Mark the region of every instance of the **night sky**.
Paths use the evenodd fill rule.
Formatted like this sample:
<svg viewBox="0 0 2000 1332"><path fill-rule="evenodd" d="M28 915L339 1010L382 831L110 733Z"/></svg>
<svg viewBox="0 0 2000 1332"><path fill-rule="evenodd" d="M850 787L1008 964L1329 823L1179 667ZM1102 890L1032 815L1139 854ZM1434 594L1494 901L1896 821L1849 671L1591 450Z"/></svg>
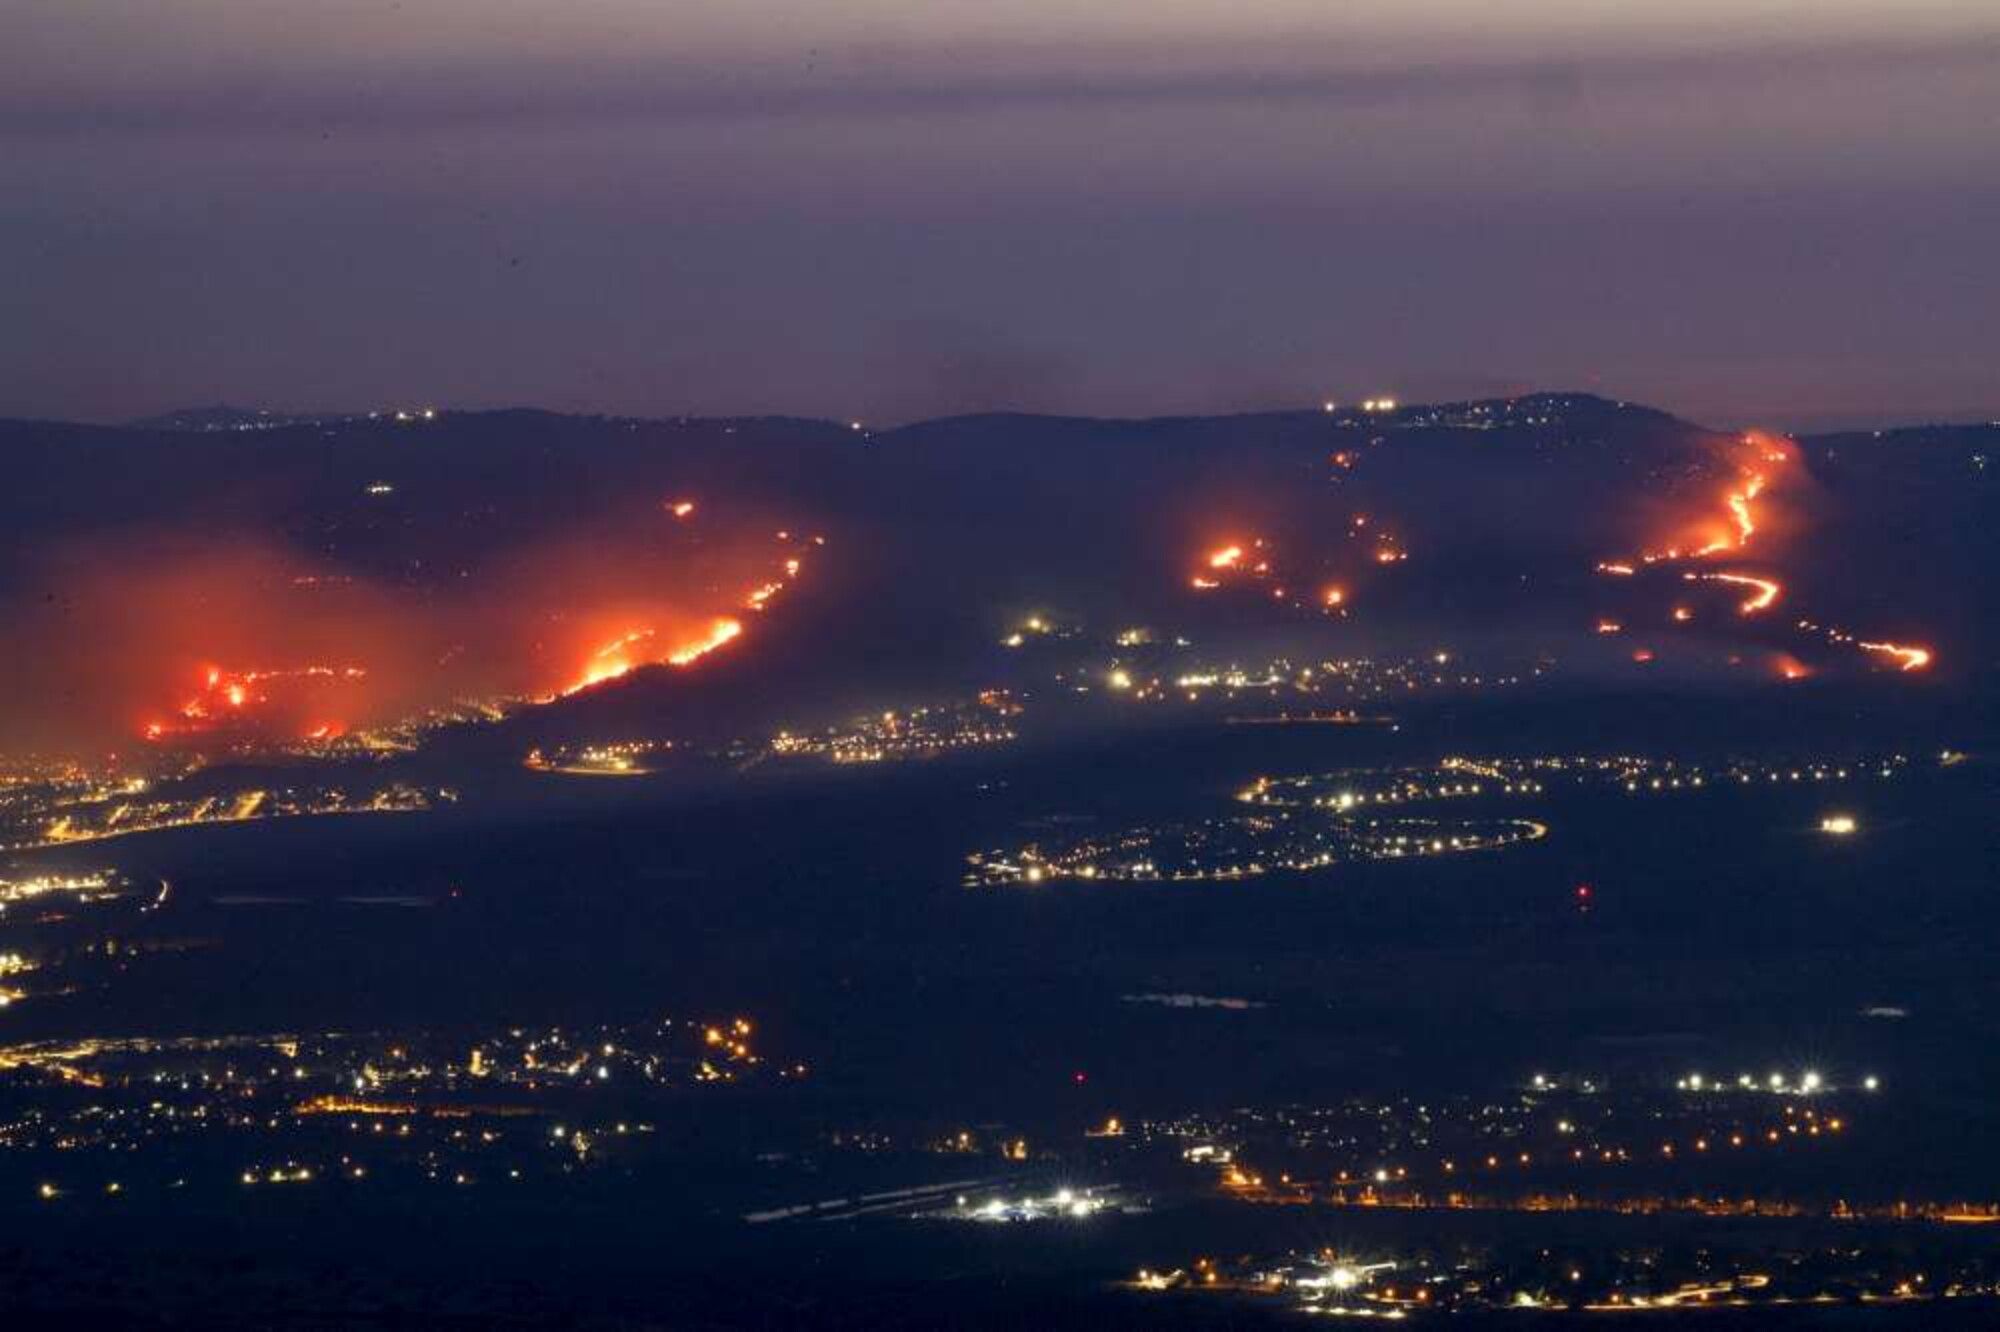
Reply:
<svg viewBox="0 0 2000 1332"><path fill-rule="evenodd" d="M1654 402L1707 422L1790 427L2000 415L2000 5L1842 0L1527 1L1170 0L1090 7L1061 0L566 0L179 0L173 5L13 0L0 15L0 414L110 421L215 400L292 410L521 404L647 414L780 412L889 421L993 407L1136 414L1295 405L1388 392L1410 399L1577 387Z"/></svg>

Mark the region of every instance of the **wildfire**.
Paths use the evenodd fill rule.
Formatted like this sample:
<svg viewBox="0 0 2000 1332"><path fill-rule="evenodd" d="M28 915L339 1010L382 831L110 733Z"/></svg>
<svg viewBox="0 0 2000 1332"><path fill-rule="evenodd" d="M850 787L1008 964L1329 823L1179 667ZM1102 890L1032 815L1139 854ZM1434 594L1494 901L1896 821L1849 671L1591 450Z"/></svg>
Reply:
<svg viewBox="0 0 2000 1332"><path fill-rule="evenodd" d="M1648 565L1698 559L1746 548L1759 527L1754 504L1769 486L1768 465L1787 462L1791 456L1775 441L1755 432L1743 436L1742 445L1754 451L1754 461L1736 464L1740 480L1722 495L1728 526L1719 533L1707 536L1699 545L1674 545L1640 554L1638 563ZM1627 575L1634 571L1630 562L1600 563L1599 572Z"/></svg>
<svg viewBox="0 0 2000 1332"><path fill-rule="evenodd" d="M1676 545L1642 554L1634 561L1608 561L1597 564L1599 573L1630 577L1638 567L1697 559L1744 550L1761 531L1759 501L1769 491L1776 468L1795 462L1795 451L1785 441L1753 431L1742 436L1739 444L1747 451L1735 464L1739 479L1722 496L1728 526L1697 545ZM1725 583L1744 589L1747 595L1737 605L1737 614L1748 617L1767 611L1784 595L1784 586L1775 579L1738 572L1685 571L1684 581ZM1900 673L1926 669L1934 657L1929 648L1886 642L1866 642L1839 628L1824 628L1824 636L1830 643L1892 658ZM1787 652L1773 658L1777 674L1788 681L1807 677L1811 669ZM1679 623L1692 619L1692 611L1676 606L1670 616ZM1822 626L1801 619L1795 627L1807 633L1822 633Z"/></svg>
<svg viewBox="0 0 2000 1332"><path fill-rule="evenodd" d="M212 664L200 672L200 688L179 706L175 721L148 721L140 730L147 741L161 741L172 735L189 735L211 731L246 719L273 704L272 689L320 682L331 683L364 681L368 671L358 666L315 665L295 668L261 668L235 672ZM344 722L334 721L311 724L302 733L305 739L329 739L345 732Z"/></svg>
<svg viewBox="0 0 2000 1332"><path fill-rule="evenodd" d="M559 696L569 696L650 665L686 667L745 633L742 621L727 615L712 619L698 637L668 640L657 625L643 624L603 644L592 653L573 682L559 692ZM742 610L761 613L799 577L805 564L799 554L787 553L781 562L782 574L750 587L738 604ZM791 529L778 530L775 539L796 551L798 547ZM681 501L668 507L679 518L693 511L693 501ZM810 537L814 546L824 546L824 536Z"/></svg>
<svg viewBox="0 0 2000 1332"><path fill-rule="evenodd" d="M1782 587L1777 581L1734 573L1688 573L1683 576L1689 581L1705 581L1727 583L1752 589L1752 595L1738 606L1739 615L1751 615L1769 609L1781 595Z"/></svg>
<svg viewBox="0 0 2000 1332"><path fill-rule="evenodd" d="M1247 546L1235 543L1224 545L1204 554L1195 574L1190 578L1190 586L1197 591L1213 590L1236 578L1264 579L1273 577L1274 573L1269 543L1260 537ZM1286 599L1282 593L1273 593L1278 600Z"/></svg>
<svg viewBox="0 0 2000 1332"><path fill-rule="evenodd" d="M1905 672L1923 669L1929 665L1933 655L1928 649L1885 642L1856 641L1856 646L1865 651L1891 656L1900 662L1898 669Z"/></svg>
<svg viewBox="0 0 2000 1332"><path fill-rule="evenodd" d="M1757 529L1750 505L1762 492L1766 483L1762 473L1752 473L1741 490L1729 494L1725 499L1737 528L1736 544L1739 548L1746 545Z"/></svg>
<svg viewBox="0 0 2000 1332"><path fill-rule="evenodd" d="M562 691L562 696L570 696L611 680L620 678L641 666L658 664L685 667L741 635L744 626L733 618L722 617L713 621L704 636L680 643L664 653L653 652L659 638L658 630L651 627L634 629L606 643L594 653L576 681Z"/></svg>
<svg viewBox="0 0 2000 1332"><path fill-rule="evenodd" d="M741 623L727 617L714 620L706 637L691 643L685 644L670 654L667 659L668 664L678 667L684 667L740 636L743 631Z"/></svg>
<svg viewBox="0 0 2000 1332"><path fill-rule="evenodd" d="M1757 528L1751 505L1767 486L1766 476L1761 472L1750 471L1741 487L1725 494L1725 504L1735 528L1734 538L1717 537L1691 552L1692 558L1701 558L1731 550L1739 550L1746 546ZM1659 556L1646 556L1648 561L1679 558L1681 551L1671 550Z"/></svg>

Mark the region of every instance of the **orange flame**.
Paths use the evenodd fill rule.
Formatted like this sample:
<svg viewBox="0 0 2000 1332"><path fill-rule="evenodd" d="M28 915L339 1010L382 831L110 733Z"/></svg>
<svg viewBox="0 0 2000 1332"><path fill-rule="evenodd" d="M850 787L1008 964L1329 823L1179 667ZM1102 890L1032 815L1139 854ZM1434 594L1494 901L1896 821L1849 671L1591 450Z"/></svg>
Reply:
<svg viewBox="0 0 2000 1332"><path fill-rule="evenodd" d="M1907 672L1926 668L1932 662L1932 654L1928 649L1885 642L1873 642L1857 641L1856 646L1863 650L1895 657L1900 663L1898 669Z"/></svg>
<svg viewBox="0 0 2000 1332"><path fill-rule="evenodd" d="M1719 533L1709 525L1700 545L1676 545L1642 554L1634 561L1608 561L1597 564L1600 573L1633 576L1636 564L1650 565L1695 559L1744 550L1760 532L1758 501L1771 486L1772 469L1796 462L1796 449L1789 442L1758 432L1748 432L1738 442L1750 455L1734 463L1740 480L1722 494L1729 528ZM1738 615L1752 616L1770 609L1785 593L1778 580L1739 572L1689 572L1682 573L1685 580L1733 584L1749 593L1737 606ZM1843 629L1827 628L1823 632L1829 641L1893 659L1899 672L1921 671L1931 665L1934 656L1929 648L1886 642L1863 642ZM1789 681L1804 678L1812 672L1796 658L1781 652L1773 660L1778 674ZM1688 621L1693 615L1684 607L1674 607L1671 613L1675 621ZM1802 619L1797 626L1802 631L1818 631L1821 627ZM1651 653L1634 654L1636 660L1650 660ZM1605 632L1608 621L1600 623L1599 632Z"/></svg>
<svg viewBox="0 0 2000 1332"><path fill-rule="evenodd" d="M1730 551L1744 549L1759 529L1754 503L1767 489L1770 480L1765 465L1789 462L1791 458L1782 443L1760 433L1752 432L1742 437L1742 445L1755 451L1755 463L1737 463L1740 482L1724 492L1723 502L1730 528L1719 534L1707 535L1698 546L1677 544L1643 553L1637 559L1642 564L1670 563L1688 559L1700 559ZM1620 562L1599 564L1600 572L1622 574L1630 572L1630 565Z"/></svg>
<svg viewBox="0 0 2000 1332"><path fill-rule="evenodd" d="M361 667L317 665L294 668L262 668L234 672L212 664L202 669L200 690L180 705L177 722L149 721L142 726L141 735L149 741L160 741L171 735L194 735L237 724L233 719L257 714L274 701L266 686L319 681L358 681L366 678L367 672ZM330 738L310 734L305 738ZM330 726L345 726L339 723L326 723Z"/></svg>
<svg viewBox="0 0 2000 1332"><path fill-rule="evenodd" d="M736 619L724 617L714 620L702 637L677 645L661 656L639 651L642 646L657 642L658 632L651 627L635 629L605 644L594 653L577 680L560 692L568 697L592 687L624 676L641 666L658 664L685 667L741 635L744 627Z"/></svg>
<svg viewBox="0 0 2000 1332"><path fill-rule="evenodd" d="M1775 671L1782 680L1791 681L1807 678L1811 673L1811 669L1798 659L1787 653L1778 653L1773 662Z"/></svg>
<svg viewBox="0 0 2000 1332"><path fill-rule="evenodd" d="M683 645L668 656L668 664L678 667L684 667L740 636L743 631L741 623L733 619L724 617L714 621L706 637L695 642Z"/></svg>
<svg viewBox="0 0 2000 1332"><path fill-rule="evenodd" d="M1765 479L1762 473L1753 472L1742 489L1731 493L1725 499L1737 527L1736 544L1739 548L1746 545L1757 529L1750 505L1765 488Z"/></svg>
<svg viewBox="0 0 2000 1332"><path fill-rule="evenodd" d="M1753 589L1752 595L1738 606L1738 613L1746 616L1764 611L1774 604L1782 592L1782 585L1775 581L1736 573L1712 573L1698 574L1690 573L1683 576L1690 581L1706 581L1726 583Z"/></svg>

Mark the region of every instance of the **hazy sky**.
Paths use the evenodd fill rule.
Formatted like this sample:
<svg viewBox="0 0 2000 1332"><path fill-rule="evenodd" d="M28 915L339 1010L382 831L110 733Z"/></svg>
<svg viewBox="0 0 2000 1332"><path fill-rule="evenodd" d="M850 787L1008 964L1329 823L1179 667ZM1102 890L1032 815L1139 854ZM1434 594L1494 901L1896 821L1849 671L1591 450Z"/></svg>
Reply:
<svg viewBox="0 0 2000 1332"><path fill-rule="evenodd" d="M1070 0L564 0L4 0L0 34L0 414L113 419L214 400L289 408L512 404L651 413L779 411L886 421L992 406L1134 414L1282 405L1390 391L1412 398L1574 386L1645 399L1721 425L2000 415L2000 4L1842 1L1144 0L1089 6Z"/></svg>

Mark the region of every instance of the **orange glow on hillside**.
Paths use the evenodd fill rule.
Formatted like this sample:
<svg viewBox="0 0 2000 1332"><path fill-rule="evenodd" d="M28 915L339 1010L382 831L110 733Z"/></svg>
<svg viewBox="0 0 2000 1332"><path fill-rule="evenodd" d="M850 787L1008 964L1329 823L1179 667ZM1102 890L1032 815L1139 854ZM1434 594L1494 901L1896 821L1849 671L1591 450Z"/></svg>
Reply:
<svg viewBox="0 0 2000 1332"><path fill-rule="evenodd" d="M62 708L19 709L4 718L4 743L56 753L98 752L139 739L162 747L244 753L336 742L402 744L428 726L475 715L494 716L651 665L692 662L748 631L754 611L773 617L802 584L825 541L807 530L777 541L769 513L746 514L727 529L677 518L676 507L696 502L669 494L635 495L618 508L543 534L534 528L452 566L414 561L390 575L252 537L175 530L51 545L34 556L36 585L58 589L67 613L50 617L0 665L0 685L13 698L62 700Z"/></svg>
<svg viewBox="0 0 2000 1332"><path fill-rule="evenodd" d="M1730 493L1725 499L1736 526L1736 546L1740 548L1747 544L1756 531L1756 525L1751 507L1752 502L1761 494L1766 484L1765 477L1760 473L1752 473L1741 489Z"/></svg>
<svg viewBox="0 0 2000 1332"><path fill-rule="evenodd" d="M192 736L225 729L258 728L273 723L284 729L279 714L295 715L301 706L323 706L340 693L340 687L365 681L369 672L358 666L315 665L292 668L260 668L238 671L211 664L198 671L200 686L180 704L172 720L153 719L141 724L140 735L151 742L174 736ZM346 730L345 722L336 720L305 723L298 732L306 739L327 739Z"/></svg>
<svg viewBox="0 0 2000 1332"><path fill-rule="evenodd" d="M743 630L739 621L727 618L718 618L711 626L707 637L683 645L670 653L667 659L668 664L675 666L686 666L740 636Z"/></svg>
<svg viewBox="0 0 2000 1332"><path fill-rule="evenodd" d="M1678 525L1681 539L1628 560L1603 561L1596 566L1600 573L1632 578L1642 568L1743 552L1756 539L1760 546L1768 543L1766 508L1775 486L1788 476L1799 459L1795 445L1785 440L1759 432L1747 432L1729 446L1729 463L1738 476L1721 494L1721 510ZM1784 585L1777 578L1740 572L1687 571L1682 574L1684 581L1726 583L1745 590L1747 595L1737 604L1737 613L1748 618L1769 610L1785 595ZM1886 642L1864 642L1841 628L1823 628L1809 620L1799 620L1798 629L1822 634L1829 642L1892 658L1899 672L1921 671L1932 664L1933 654L1929 648ZM1778 653L1773 666L1781 678L1793 680L1809 676L1811 668L1788 653ZM1682 623L1693 618L1688 608L1675 606L1671 618Z"/></svg>
<svg viewBox="0 0 2000 1332"><path fill-rule="evenodd" d="M1703 581L1727 583L1752 589L1752 594L1738 606L1739 613L1746 616L1765 611L1776 602L1782 591L1782 586L1777 581L1735 573L1689 573L1683 576L1690 581Z"/></svg>
<svg viewBox="0 0 2000 1332"><path fill-rule="evenodd" d="M687 666L741 635L744 627L738 620L724 617L714 620L703 635L682 640L662 650L658 631L650 626L633 629L606 643L595 651L576 680L560 692L565 696L570 696L605 682L623 677L639 667L650 665Z"/></svg>
<svg viewBox="0 0 2000 1332"><path fill-rule="evenodd" d="M1787 446L1769 436L1754 431L1743 436L1734 448L1741 450L1730 459L1738 479L1726 487L1721 497L1721 513L1704 508L1703 516L1681 525L1681 537L1664 546L1642 552L1635 561L1606 562L1597 566L1601 572L1617 574L1631 573L1634 563L1648 565L1698 559L1745 549L1761 527L1757 502L1768 491L1775 468L1793 461Z"/></svg>
<svg viewBox="0 0 2000 1332"><path fill-rule="evenodd" d="M1899 663L1898 669L1905 672L1924 669L1932 662L1932 654L1928 649L1885 642L1875 642L1857 641L1856 646L1865 651L1886 655L1895 658Z"/></svg>
<svg viewBox="0 0 2000 1332"><path fill-rule="evenodd" d="M1787 653L1778 653L1774 659L1773 666L1775 673L1783 680L1794 681L1810 677L1811 669L1797 658Z"/></svg>
<svg viewBox="0 0 2000 1332"><path fill-rule="evenodd" d="M1259 537L1245 544L1233 541L1206 551L1200 556L1196 572L1189 578L1189 586L1196 591L1211 591L1228 584L1273 578L1274 570L1269 543ZM1272 592L1274 599L1283 600L1287 597L1281 592Z"/></svg>

